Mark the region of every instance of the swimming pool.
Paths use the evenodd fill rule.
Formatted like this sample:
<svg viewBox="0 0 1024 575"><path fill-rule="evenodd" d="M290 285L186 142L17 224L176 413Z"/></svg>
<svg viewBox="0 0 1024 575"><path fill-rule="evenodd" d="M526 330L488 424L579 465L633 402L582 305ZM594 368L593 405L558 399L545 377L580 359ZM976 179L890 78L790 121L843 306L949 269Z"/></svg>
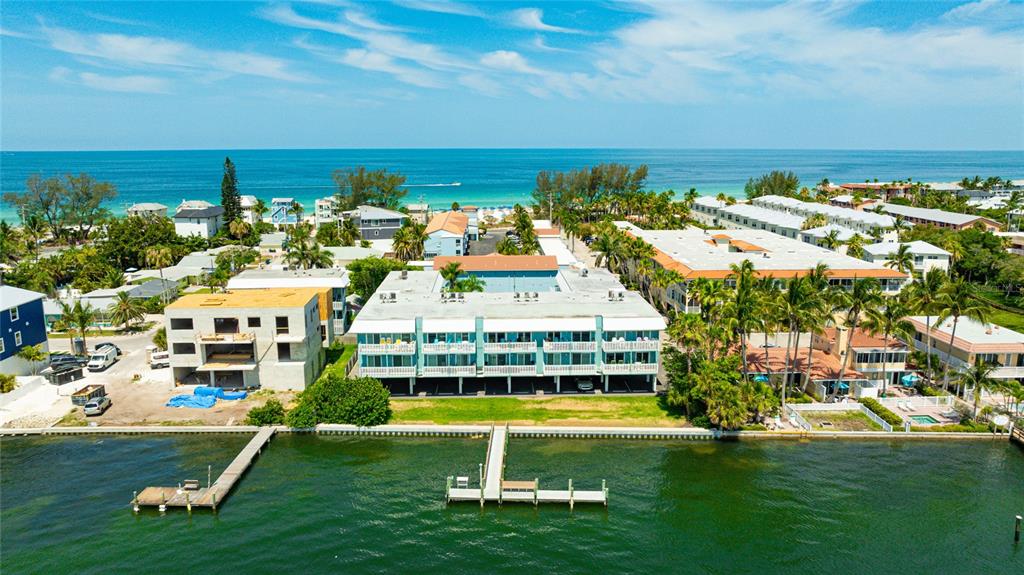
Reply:
<svg viewBox="0 0 1024 575"><path fill-rule="evenodd" d="M910 418L913 422L920 424L935 424L940 422L938 420L929 415L911 415Z"/></svg>

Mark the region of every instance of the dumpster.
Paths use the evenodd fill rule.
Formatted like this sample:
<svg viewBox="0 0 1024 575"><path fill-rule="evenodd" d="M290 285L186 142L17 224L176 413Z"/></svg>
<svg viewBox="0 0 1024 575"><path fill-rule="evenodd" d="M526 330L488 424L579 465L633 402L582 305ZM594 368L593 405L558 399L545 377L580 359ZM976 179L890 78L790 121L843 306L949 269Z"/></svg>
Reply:
<svg viewBox="0 0 1024 575"><path fill-rule="evenodd" d="M106 395L104 385L89 385L72 394L72 402L74 405L83 406L90 401Z"/></svg>

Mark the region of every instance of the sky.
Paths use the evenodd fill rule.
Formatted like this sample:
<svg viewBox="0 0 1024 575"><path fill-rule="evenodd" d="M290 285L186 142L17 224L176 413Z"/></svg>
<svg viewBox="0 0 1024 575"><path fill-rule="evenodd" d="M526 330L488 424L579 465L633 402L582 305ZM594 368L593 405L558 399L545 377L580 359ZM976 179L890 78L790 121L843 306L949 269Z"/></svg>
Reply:
<svg viewBox="0 0 1024 575"><path fill-rule="evenodd" d="M0 148L4 150L94 150L278 148L439 148L576 147L912 149L1024 150L1024 3L1000 0L953 3L917 1L865 2L706 2L702 1L486 2L419 0L264 3L232 2L27 2L4 0L0 8Z"/></svg>

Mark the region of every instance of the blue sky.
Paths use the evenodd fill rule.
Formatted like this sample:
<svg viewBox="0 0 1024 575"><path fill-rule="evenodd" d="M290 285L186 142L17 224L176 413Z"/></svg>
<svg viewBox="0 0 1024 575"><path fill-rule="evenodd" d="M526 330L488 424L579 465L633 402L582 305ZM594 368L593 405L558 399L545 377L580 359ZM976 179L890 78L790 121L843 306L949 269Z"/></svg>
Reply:
<svg viewBox="0 0 1024 575"><path fill-rule="evenodd" d="M373 147L586 147L958 149L1024 149L1024 3L1001 0L962 3L922 2L449 2L437 0L278 2L4 2L0 27L0 148L19 150Z"/></svg>

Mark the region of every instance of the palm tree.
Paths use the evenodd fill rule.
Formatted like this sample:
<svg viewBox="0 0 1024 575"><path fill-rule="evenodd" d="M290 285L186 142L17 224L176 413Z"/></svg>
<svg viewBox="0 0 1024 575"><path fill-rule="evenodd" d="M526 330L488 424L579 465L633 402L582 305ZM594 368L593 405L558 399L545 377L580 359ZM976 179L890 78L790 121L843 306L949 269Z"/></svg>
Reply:
<svg viewBox="0 0 1024 575"><path fill-rule="evenodd" d="M667 330L669 338L677 344L682 350L685 358L688 375L691 371L691 360L694 353L707 338L705 326L699 315L686 313L675 314Z"/></svg>
<svg viewBox="0 0 1024 575"><path fill-rule="evenodd" d="M519 253L519 249L511 238L505 237L498 241L495 247L496 252L503 255L515 255Z"/></svg>
<svg viewBox="0 0 1024 575"><path fill-rule="evenodd" d="M950 274L952 275L956 263L960 261L965 252L957 234L949 234L944 240L941 247L950 254Z"/></svg>
<svg viewBox="0 0 1024 575"><path fill-rule="evenodd" d="M731 272L728 277L734 279L735 283L732 300L730 304L730 314L736 322L735 328L739 334L744 378L748 377L747 366L748 334L759 326L758 294L754 291L755 285L754 266L750 260L744 260L739 265L731 263Z"/></svg>
<svg viewBox="0 0 1024 575"><path fill-rule="evenodd" d="M424 244L427 239L426 228L424 224L418 223L411 220L406 220L406 224L401 227L395 234L393 241L393 247L396 257L404 261L408 261L422 259L424 255Z"/></svg>
<svg viewBox="0 0 1024 575"><path fill-rule="evenodd" d="M339 238L342 246L354 246L356 242L360 239L361 235L359 230L352 219L344 218L339 227Z"/></svg>
<svg viewBox="0 0 1024 575"><path fill-rule="evenodd" d="M970 369L960 375L958 379L958 387L962 386L965 392L969 388L973 389L973 418L976 419L978 415L981 396L983 391L989 390L999 385L999 382L991 377L991 375L995 369L995 366L984 362L976 362Z"/></svg>
<svg viewBox="0 0 1024 575"><path fill-rule="evenodd" d="M881 334L883 338L882 376L883 382L882 394L885 396L889 379L887 370L889 353L889 339L894 336L909 342L912 338L913 326L906 318L911 312L910 307L899 298L890 298L883 308L869 308L866 313L866 318L864 322L864 328L875 336Z"/></svg>
<svg viewBox="0 0 1024 575"><path fill-rule="evenodd" d="M939 311L936 323L940 324L949 318L953 319L948 351L952 352L952 347L960 318L967 317L982 322L986 321L989 309L978 299L973 284L961 278L957 278L947 282L940 294L937 303ZM943 378L943 389L948 390L949 369L947 369ZM952 367L951 362L947 360L948 367ZM948 357L952 357L951 353Z"/></svg>
<svg viewBox="0 0 1024 575"><path fill-rule="evenodd" d="M893 230L896 232L897 240L901 240L904 231L909 227L904 216L900 214L896 214L893 219Z"/></svg>
<svg viewBox="0 0 1024 575"><path fill-rule="evenodd" d="M95 322L98 317L98 312L88 302L84 307L79 299L70 310L71 312L68 317L69 324L78 328L83 342L83 349L88 350L86 338L86 333L89 327Z"/></svg>
<svg viewBox="0 0 1024 575"><path fill-rule="evenodd" d="M626 256L624 243L622 235L616 231L604 230L594 240L590 247L590 249L598 254L594 262L598 266L604 265L608 271L613 271L619 267Z"/></svg>
<svg viewBox="0 0 1024 575"><path fill-rule="evenodd" d="M49 355L41 350L41 345L26 346L19 350L16 355L23 360L31 364L33 375L37 375L39 371L39 363L45 361Z"/></svg>
<svg viewBox="0 0 1024 575"><path fill-rule="evenodd" d="M680 283L684 280L683 276L674 270L670 270L660 267L654 269L651 283L651 287L658 290L658 297L661 307L667 307L668 288L672 286ZM650 259L644 259L646 263Z"/></svg>
<svg viewBox="0 0 1024 575"><path fill-rule="evenodd" d="M235 219L229 223L228 227L230 235L236 239L239 240L248 235L251 229L248 223L240 219Z"/></svg>
<svg viewBox="0 0 1024 575"><path fill-rule="evenodd" d="M943 288L948 280L948 276L942 268L933 267L921 276L920 280L910 285L908 301L914 302L917 313L924 313L926 320L926 368L928 375L932 373L931 359L932 351L932 343L931 320Z"/></svg>
<svg viewBox="0 0 1024 575"><path fill-rule="evenodd" d="M914 270L914 256L910 251L909 244L900 244L896 252L891 253L887 256L888 260L884 265L891 269L895 269L905 274L911 274Z"/></svg>
<svg viewBox="0 0 1024 575"><path fill-rule="evenodd" d="M799 343L799 334L811 325L810 317L820 314L820 306L816 294L807 277L794 276L790 281L784 294L778 298L776 303L778 312L788 328L784 374L781 399L782 409L785 413L787 389L792 383L791 357L795 356L794 350Z"/></svg>
<svg viewBox="0 0 1024 575"><path fill-rule="evenodd" d="M113 268L109 268L106 274L104 274L103 283L105 287L111 289L120 287L125 284L125 276L120 270Z"/></svg>
<svg viewBox="0 0 1024 575"><path fill-rule="evenodd" d="M302 204L294 200L287 208L287 215L296 215L296 224L302 223L302 219L304 208Z"/></svg>
<svg viewBox="0 0 1024 575"><path fill-rule="evenodd" d="M827 249L834 251L836 251L842 243L839 239L839 230L833 229L828 231L821 241L821 245Z"/></svg>
<svg viewBox="0 0 1024 575"><path fill-rule="evenodd" d="M454 289L451 291L460 292L483 292L485 289L486 282L477 276L473 275L468 275L468 276L455 282Z"/></svg>
<svg viewBox="0 0 1024 575"><path fill-rule="evenodd" d="M108 314L114 324L120 324L126 329L134 322L140 322L144 318L145 312L144 306L137 300L130 297L127 292L122 291L117 293L114 300L107 309Z"/></svg>
<svg viewBox="0 0 1024 575"><path fill-rule="evenodd" d="M863 257L863 237L858 234L854 234L847 242L846 255L859 259Z"/></svg>
<svg viewBox="0 0 1024 575"><path fill-rule="evenodd" d="M445 280L447 291L454 291L455 283L462 271L461 263L457 262L449 262L441 268L440 273L441 277Z"/></svg>
<svg viewBox="0 0 1024 575"><path fill-rule="evenodd" d="M570 240L571 244L571 250L575 251L575 240L581 228L581 222L579 217L572 212L566 211L560 213L559 218L562 229Z"/></svg>
<svg viewBox="0 0 1024 575"><path fill-rule="evenodd" d="M170 248L166 247L151 247L145 251L145 258L148 266L159 269L162 287L164 283L164 278L163 269L173 264L173 256ZM165 289L161 295L165 307L167 303L167 294Z"/></svg>
<svg viewBox="0 0 1024 575"><path fill-rule="evenodd" d="M844 323L849 331L845 347L845 352L840 359L839 373L837 379L835 393L838 393L842 385L845 372L852 349L853 336L858 327L861 314L873 309L881 304L883 298L879 282L874 277L865 279L854 280L852 289L847 292L840 292L840 306L846 309Z"/></svg>
<svg viewBox="0 0 1024 575"><path fill-rule="evenodd" d="M262 224L264 215L270 210L262 199L257 199L252 208L251 207L252 211L256 216L258 222Z"/></svg>
<svg viewBox="0 0 1024 575"><path fill-rule="evenodd" d="M332 253L321 246L316 242L307 250L305 263L306 269L315 268L328 268L332 267L334 262Z"/></svg>

